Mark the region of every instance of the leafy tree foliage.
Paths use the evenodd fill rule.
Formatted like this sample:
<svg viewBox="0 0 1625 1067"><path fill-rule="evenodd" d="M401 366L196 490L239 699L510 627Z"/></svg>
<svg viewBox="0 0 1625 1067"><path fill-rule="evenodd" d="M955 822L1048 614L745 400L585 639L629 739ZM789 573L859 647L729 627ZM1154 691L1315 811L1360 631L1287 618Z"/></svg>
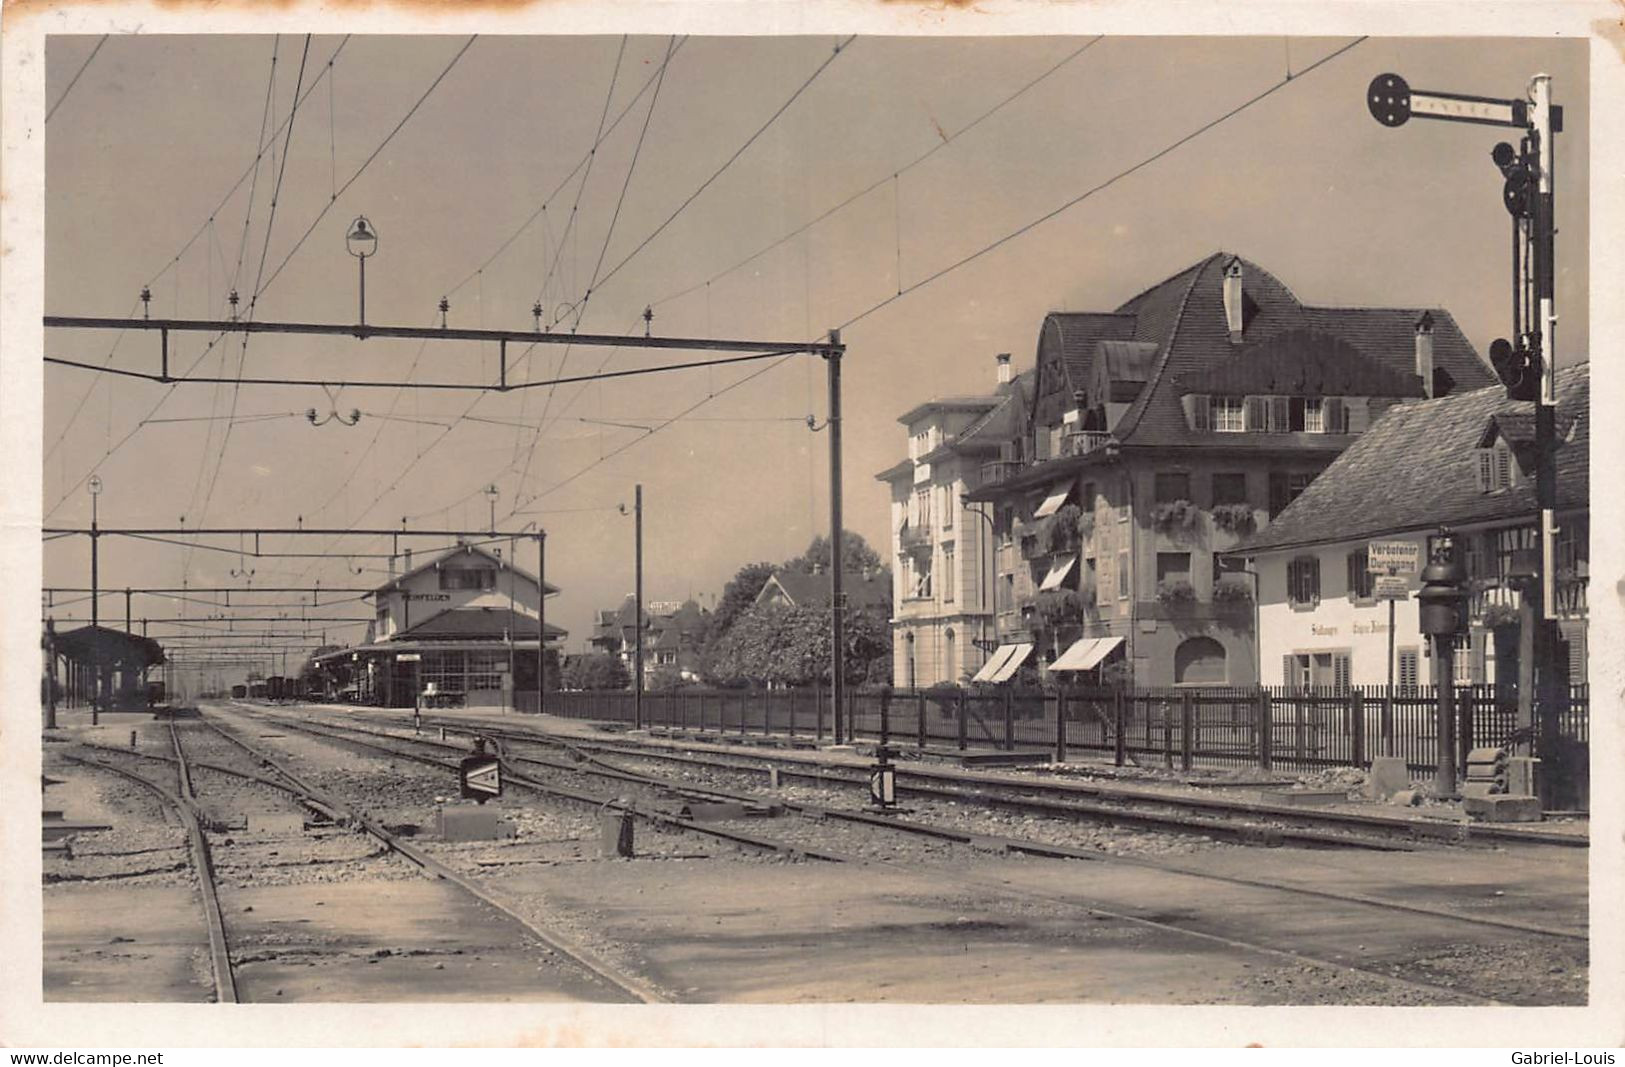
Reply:
<svg viewBox="0 0 1625 1067"><path fill-rule="evenodd" d="M725 684L801 686L830 682L830 613L819 606L791 606L775 603L752 607L738 617L733 627L718 640L710 666L713 678ZM849 611L844 624L846 681L852 685L889 676L891 650L889 624L884 612L872 610Z"/></svg>
<svg viewBox="0 0 1625 1067"><path fill-rule="evenodd" d="M850 573L884 569L884 561L860 534L846 529L843 536L843 571ZM827 572L830 567L832 556L830 539L822 535L815 535L803 555L786 561L782 569L794 572L804 573Z"/></svg>
<svg viewBox="0 0 1625 1067"><path fill-rule="evenodd" d="M627 688L631 683L629 673L618 658L609 654L595 653L577 657L569 661L563 672L564 685L569 689L588 690L614 690Z"/></svg>

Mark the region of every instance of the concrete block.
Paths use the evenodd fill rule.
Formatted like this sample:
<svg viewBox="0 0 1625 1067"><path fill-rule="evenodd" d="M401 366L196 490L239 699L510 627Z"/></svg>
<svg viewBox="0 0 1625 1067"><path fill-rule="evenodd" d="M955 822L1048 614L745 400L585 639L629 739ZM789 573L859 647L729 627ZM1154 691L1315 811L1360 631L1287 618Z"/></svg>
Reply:
<svg viewBox="0 0 1625 1067"><path fill-rule="evenodd" d="M497 809L478 805L441 806L437 811L436 831L444 841L455 842L494 840L512 835L512 829L499 818Z"/></svg>
<svg viewBox="0 0 1625 1067"><path fill-rule="evenodd" d="M611 858L631 858L634 854L634 818L630 812L602 812L599 817L600 831L600 847L602 855Z"/></svg>
<svg viewBox="0 0 1625 1067"><path fill-rule="evenodd" d="M1464 797L1463 808L1469 817L1480 821L1501 823L1516 822L1540 822L1543 818L1539 797L1509 794L1500 794L1486 797Z"/></svg>
<svg viewBox="0 0 1625 1067"><path fill-rule="evenodd" d="M1365 795L1372 799L1389 799L1396 793L1413 788L1406 761L1397 757L1374 757L1365 788Z"/></svg>
<svg viewBox="0 0 1625 1067"><path fill-rule="evenodd" d="M1463 797L1481 798L1498 795L1495 781L1474 780L1465 782L1461 787L1461 793Z"/></svg>

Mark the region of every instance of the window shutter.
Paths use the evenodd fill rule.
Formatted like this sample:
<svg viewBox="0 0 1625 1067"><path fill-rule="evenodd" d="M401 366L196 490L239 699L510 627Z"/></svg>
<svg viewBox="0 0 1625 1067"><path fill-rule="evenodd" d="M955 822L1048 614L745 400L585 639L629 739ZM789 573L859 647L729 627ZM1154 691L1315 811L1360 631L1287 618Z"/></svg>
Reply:
<svg viewBox="0 0 1625 1067"><path fill-rule="evenodd" d="M1351 664L1350 653L1333 653L1333 686L1339 692L1347 692L1350 685Z"/></svg>
<svg viewBox="0 0 1625 1067"><path fill-rule="evenodd" d="M1369 401L1365 398L1349 398L1343 400L1347 428L1346 432L1353 434L1363 433L1368 427L1370 419Z"/></svg>
<svg viewBox="0 0 1625 1067"><path fill-rule="evenodd" d="M1320 585L1319 562L1318 557L1310 559L1305 562L1307 601L1316 602L1320 597Z"/></svg>
<svg viewBox="0 0 1625 1067"><path fill-rule="evenodd" d="M1283 683L1288 689L1296 689L1296 681L1294 676L1295 658L1292 654L1283 654Z"/></svg>
<svg viewBox="0 0 1625 1067"><path fill-rule="evenodd" d="M1291 398L1283 396L1274 396L1269 398L1269 428L1270 432L1280 433L1289 432L1291 419L1290 415L1291 407L1290 402Z"/></svg>
<svg viewBox="0 0 1625 1067"><path fill-rule="evenodd" d="M1509 488L1512 483L1512 460L1510 449L1502 445L1495 448L1496 474L1496 488Z"/></svg>
<svg viewBox="0 0 1625 1067"><path fill-rule="evenodd" d="M1194 395L1189 398L1191 403L1192 429L1205 432L1211 428L1211 414L1210 410L1211 398L1205 395Z"/></svg>
<svg viewBox="0 0 1625 1067"><path fill-rule="evenodd" d="M1346 555L1347 585L1348 596L1350 600L1356 599L1359 593L1358 566L1361 562L1359 555L1351 552Z"/></svg>
<svg viewBox="0 0 1625 1067"><path fill-rule="evenodd" d="M1244 427L1247 432L1264 432L1268 429L1267 408L1267 397L1249 396L1245 398L1244 417Z"/></svg>
<svg viewBox="0 0 1625 1067"><path fill-rule="evenodd" d="M1480 449L1478 453L1478 488L1480 493L1487 493L1493 490L1494 486L1493 458L1489 449Z"/></svg>
<svg viewBox="0 0 1625 1067"><path fill-rule="evenodd" d="M1330 397L1324 401L1324 420L1325 432L1336 434L1344 434L1348 432L1347 408L1342 398Z"/></svg>

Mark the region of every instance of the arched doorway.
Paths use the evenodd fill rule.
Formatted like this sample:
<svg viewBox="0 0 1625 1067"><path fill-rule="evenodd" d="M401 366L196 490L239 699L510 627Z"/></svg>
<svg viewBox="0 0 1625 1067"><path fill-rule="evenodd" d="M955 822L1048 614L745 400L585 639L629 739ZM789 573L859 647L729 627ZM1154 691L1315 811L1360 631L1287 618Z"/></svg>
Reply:
<svg viewBox="0 0 1625 1067"><path fill-rule="evenodd" d="M1176 649L1175 662L1175 684L1224 684L1227 679L1226 655L1223 646L1215 639L1205 636L1193 636L1182 642Z"/></svg>

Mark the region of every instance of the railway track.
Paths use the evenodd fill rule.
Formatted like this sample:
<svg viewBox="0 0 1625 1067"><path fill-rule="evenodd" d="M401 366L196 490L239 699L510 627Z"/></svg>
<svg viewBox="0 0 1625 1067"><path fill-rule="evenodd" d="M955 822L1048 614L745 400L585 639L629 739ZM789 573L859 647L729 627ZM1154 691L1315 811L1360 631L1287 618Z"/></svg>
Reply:
<svg viewBox="0 0 1625 1067"><path fill-rule="evenodd" d="M1558 847L1588 847L1585 837L1562 837L1512 826L1478 825L1442 821L1431 823L1378 814L1304 809L1221 796L1176 796L1117 784L1058 780L1040 781L905 762L896 763L899 793L946 798L1021 811L1055 813L1144 829L1217 835L1257 844L1299 844L1311 847L1406 848L1436 844L1457 845L1537 844ZM709 740L633 742L570 739L570 743L586 751L664 759L690 765L766 772L770 765L783 777L867 789L867 769L829 763L809 754L775 750L771 755L695 751L694 746L712 744ZM452 732L548 743L552 738L533 730L517 730L507 725L431 718L424 723Z"/></svg>
<svg viewBox="0 0 1625 1067"><path fill-rule="evenodd" d="M529 920L469 876L459 872L425 850L409 842L335 796L305 781L281 759L217 723L205 718L203 725L281 777L298 795L339 814L345 822L378 840L386 849L402 857L428 877L446 881L523 927L530 935L635 1002L660 1003L669 999L662 991L639 977L611 964L572 939Z"/></svg>
<svg viewBox="0 0 1625 1067"><path fill-rule="evenodd" d="M215 873L207 839L193 798L188 791L189 778L177 737L173 738L177 754L174 764L179 788L175 790L136 772L106 761L64 753L63 758L113 773L144 787L159 797L175 812L187 831L191 864L197 880L206 928L215 1001L225 1003L239 1003L238 992L226 938L224 919L219 902Z"/></svg>
<svg viewBox="0 0 1625 1067"><path fill-rule="evenodd" d="M1482 937L1504 938L1507 931L1571 944L1587 940L1584 932L1487 916L1475 916L1421 905L1401 903L1368 896L1202 872L1165 862L1012 838L986 837L954 829L859 811L776 800L781 809L825 821L861 825L877 832L930 837L1053 858L1124 864L1149 868L1172 876L1220 882L1255 890L1328 900L1365 915L1441 920ZM1492 997L1444 985L1399 977L1383 969L1231 936L1078 900L1073 894L1036 890L959 869L946 872L956 882L1017 898L1065 906L1091 916L1147 927L1282 960L1361 973L1428 996L1480 1003L1501 1003ZM621 784L636 783L675 794L759 804L762 796L703 787L607 764L601 758L581 753L582 762L568 763L503 751L503 760L514 781L525 784L537 781L518 768L533 767L541 771L593 775ZM420 758L408 748L464 752L463 746L408 735L392 734L350 725L297 723L284 715L266 715L280 727L296 729L398 757ZM915 870L928 869L939 878L943 868L879 860L883 865Z"/></svg>

